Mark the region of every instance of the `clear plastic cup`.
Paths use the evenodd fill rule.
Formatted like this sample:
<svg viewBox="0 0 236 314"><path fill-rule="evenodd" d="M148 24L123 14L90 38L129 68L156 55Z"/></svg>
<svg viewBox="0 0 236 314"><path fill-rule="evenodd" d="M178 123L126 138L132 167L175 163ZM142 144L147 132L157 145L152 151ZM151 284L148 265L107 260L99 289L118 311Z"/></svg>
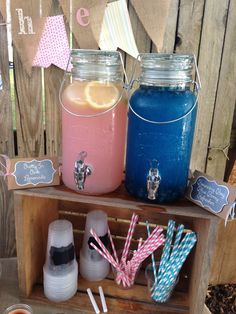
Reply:
<svg viewBox="0 0 236 314"><path fill-rule="evenodd" d="M113 274L114 276L114 280L118 287L122 289L128 289L132 288L134 284L138 274L141 267L141 263L135 273L135 274L131 271L127 281L121 280L123 273L118 270L113 266L112 267ZM126 263L132 259L135 253L135 251L129 250L127 256ZM120 264L122 253L123 250L118 250L117 252L117 256ZM120 268L125 271L127 274L127 270L123 269L125 268L123 267Z"/></svg>
<svg viewBox="0 0 236 314"><path fill-rule="evenodd" d="M73 228L71 222L64 220L56 220L49 225L46 259L43 269L44 281L44 293L47 298L52 301L56 302L65 301L71 298L75 294L77 290L78 268L78 264L75 258L75 254L73 234Z"/></svg>
<svg viewBox="0 0 236 314"><path fill-rule="evenodd" d="M32 309L29 305L25 304L15 304L13 305L12 305L5 310L3 314L33 314L33 310Z"/></svg>
<svg viewBox="0 0 236 314"><path fill-rule="evenodd" d="M108 231L107 214L100 210L96 210L88 213L86 219L85 231L83 240L83 244L80 253L80 273L82 277L90 281L99 281L105 278L108 274L110 270L110 266L108 261L99 254L91 245L93 242L96 246L96 242L92 235L91 235L90 231L92 228L101 240L107 249L109 245L108 235Z"/></svg>
<svg viewBox="0 0 236 314"><path fill-rule="evenodd" d="M173 284L164 283L166 284L155 283L155 281L153 269L153 264L151 263L149 264L148 264L145 270L145 275L147 282L148 287L148 291L152 300L158 303L164 303L168 301L172 295L173 292L179 280L179 276L178 276ZM158 273L159 266L159 262L156 262L155 264L157 272Z"/></svg>

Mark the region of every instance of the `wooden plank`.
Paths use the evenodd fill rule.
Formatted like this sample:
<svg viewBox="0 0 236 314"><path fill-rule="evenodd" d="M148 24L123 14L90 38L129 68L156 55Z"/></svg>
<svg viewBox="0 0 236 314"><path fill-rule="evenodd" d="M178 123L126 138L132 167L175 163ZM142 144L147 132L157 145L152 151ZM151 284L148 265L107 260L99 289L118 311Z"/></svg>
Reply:
<svg viewBox="0 0 236 314"><path fill-rule="evenodd" d="M45 261L45 258L47 242L48 227L49 223L58 218L57 204L56 200L33 198L30 199L24 198L18 195L14 195L15 211L15 221L17 244L18 267L19 281L19 287L22 293L26 296L30 294L33 285L38 279L42 271L43 265Z"/></svg>
<svg viewBox="0 0 236 314"><path fill-rule="evenodd" d="M167 306L161 306L154 303L135 302L131 300L124 299L110 298L106 297L106 301L108 309L108 311L114 314L129 314L133 313L142 314L158 313L163 314L172 314L179 313L183 314L188 313L188 309L187 311L181 308L177 309L172 309ZM89 302L87 294L82 292L78 292L74 297L69 300L64 302L60 302L59 306L54 304L56 303L49 302L45 297L42 290L42 286L36 286L34 289L32 295L25 301L27 302L31 301L36 302L39 304L48 305L53 305L58 307L63 313L66 309L70 308L70 310L76 310L76 313L85 314L93 314L94 311L90 302ZM97 293L94 293L94 296L98 304L100 304L100 299Z"/></svg>
<svg viewBox="0 0 236 314"><path fill-rule="evenodd" d="M227 159L222 149L226 148L225 152L227 155L229 144L230 144L231 128L233 121L236 97L236 57L235 59L236 51L235 43L236 39L236 21L235 17L236 13L236 2L231 0L228 12L227 26L223 50L222 62L221 66L215 106L213 120L212 131L211 129L210 147L207 158L207 165L206 170L208 174L220 179L224 179L225 168Z"/></svg>
<svg viewBox="0 0 236 314"><path fill-rule="evenodd" d="M225 226L223 220L219 225L215 252L214 250L213 263L211 269L210 280L209 278L209 283L213 285L222 284L236 284L236 265L235 261L236 251L236 243L235 239L236 225L236 220L232 220L227 223L227 226Z"/></svg>
<svg viewBox="0 0 236 314"><path fill-rule="evenodd" d="M8 53L7 32L6 25L0 25L0 46L1 48L0 69L2 77L3 88L0 92L0 154L7 154L10 158L14 156L13 124L12 121L12 110L10 96L10 85L9 70ZM0 257L9 257L15 255L15 236L14 227L13 204L13 196L12 192L8 192L3 176L0 176ZM0 24L5 22L4 21L2 16L0 12ZM5 170L0 166L1 171Z"/></svg>
<svg viewBox="0 0 236 314"><path fill-rule="evenodd" d="M190 278L190 314L198 314L203 312L205 302L205 298L207 291L209 279L210 269L216 236L218 222L219 220L218 218L217 222L211 222L204 220L200 221L194 220L194 230L197 234L197 243L195 248L195 252L193 260L192 270Z"/></svg>
<svg viewBox="0 0 236 314"><path fill-rule="evenodd" d="M0 110L0 154L6 154L10 157L14 157L14 147L12 113L10 90L9 64L8 59L8 51L7 32L6 25L0 25L0 44L1 50L0 67L0 71L2 78L3 90L0 90L0 105L1 103ZM0 12L0 23L4 23L3 18Z"/></svg>
<svg viewBox="0 0 236 314"><path fill-rule="evenodd" d="M203 16L203 12L205 0L200 0L196 1L194 0L181 0L179 8L178 27L177 31L178 41L176 42L176 46L175 50L179 53L194 53L197 58L198 55L199 46L202 24Z"/></svg>
<svg viewBox="0 0 236 314"><path fill-rule="evenodd" d="M163 47L161 52L171 53L174 51L176 38L176 32L178 16L179 6L179 0L171 0L171 1L168 18L167 19L167 23L164 38ZM154 52L157 50L156 49L154 46L152 51Z"/></svg>
<svg viewBox="0 0 236 314"><path fill-rule="evenodd" d="M53 65L51 65L48 69L44 69L44 76L45 98L45 120L46 142L46 151L47 155L52 156L61 156L61 106L59 102L59 92L61 83L63 79L64 74L63 70ZM59 5L58 1L53 1L52 9L50 15L55 15L62 14L62 11Z"/></svg>
<svg viewBox="0 0 236 314"><path fill-rule="evenodd" d="M226 17L228 10L229 0L223 0L221 1L207 0L205 6L200 48L198 64L202 82L202 89L200 93L196 126L195 138L193 147L191 169L197 169L201 171L205 171L206 162L213 115L216 93L221 62L222 51L224 39Z"/></svg>
<svg viewBox="0 0 236 314"><path fill-rule="evenodd" d="M130 19L136 43L139 53L150 52L151 46L151 41L139 18L136 12L131 3L130 1L128 5ZM137 60L127 54L126 58L126 62L125 66L128 78L130 80L133 73L133 68L134 64ZM136 75L136 79L138 77L140 72L138 71L137 71ZM137 86L134 87L137 88Z"/></svg>
<svg viewBox="0 0 236 314"><path fill-rule="evenodd" d="M210 213L188 201L178 202L176 204L168 205L148 204L141 201L138 201L134 198L124 193L123 190L121 192L117 191L101 196L94 196L78 194L62 186L55 187L38 188L23 190L18 190L14 192L17 195L32 197L45 198L60 200L60 205L63 205L63 201L65 203L65 207L61 207L59 208L65 211L72 202L76 210L76 204L91 204L90 210L92 210L94 205L107 206L107 212L110 206L110 209L111 216L123 219L130 219L134 210L138 210L140 215L144 218L149 216L153 221L154 224L157 220L157 216L161 216L163 214L179 217L184 220L183 223L187 222L188 225L192 220L192 218L208 219L216 222L218 218ZM83 206L80 206L80 213L88 213L88 206L83 210ZM124 212L119 213L122 209ZM127 208L127 211L123 210ZM114 212L116 216L113 216Z"/></svg>
<svg viewBox="0 0 236 314"><path fill-rule="evenodd" d="M16 112L16 129L17 133L18 155L20 157L31 157L44 155L43 113L42 100L41 71L39 68L33 68L32 71L31 77L27 74L16 51L14 49L14 65L15 69L14 73L15 77Z"/></svg>

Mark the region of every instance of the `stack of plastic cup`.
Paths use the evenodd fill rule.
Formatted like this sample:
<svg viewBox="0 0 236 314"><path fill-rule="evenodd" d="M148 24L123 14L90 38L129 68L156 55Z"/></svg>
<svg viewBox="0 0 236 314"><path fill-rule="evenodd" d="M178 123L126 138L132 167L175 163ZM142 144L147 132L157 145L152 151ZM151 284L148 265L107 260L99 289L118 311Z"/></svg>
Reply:
<svg viewBox="0 0 236 314"><path fill-rule="evenodd" d="M46 256L46 260L45 264L43 268L44 280L44 293L47 298L52 301L57 302L64 301L69 299L77 292L78 265L75 259L75 255L72 224L66 220L56 220L49 225L48 236L48 240Z"/></svg>
<svg viewBox="0 0 236 314"><path fill-rule="evenodd" d="M101 256L90 244L92 241L95 245L99 245L97 243L90 233L90 228L94 229L94 230L101 240L106 247L108 247L108 232L107 215L103 211L98 210L92 211L87 214L86 222L85 231L82 248L80 252L80 272L81 276L90 281L98 281L104 279L108 274L110 270L110 266L108 261Z"/></svg>

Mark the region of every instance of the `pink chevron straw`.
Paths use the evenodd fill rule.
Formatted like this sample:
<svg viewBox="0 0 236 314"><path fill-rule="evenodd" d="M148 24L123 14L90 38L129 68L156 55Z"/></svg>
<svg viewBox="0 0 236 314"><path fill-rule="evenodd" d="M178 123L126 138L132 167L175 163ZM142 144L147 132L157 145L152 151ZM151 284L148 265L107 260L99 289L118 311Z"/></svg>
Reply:
<svg viewBox="0 0 236 314"><path fill-rule="evenodd" d="M112 248L113 254L116 262L119 263L119 262L116 250L114 244L111 233L109 227L108 228L108 234Z"/></svg>
<svg viewBox="0 0 236 314"><path fill-rule="evenodd" d="M128 232L125 244L122 254L121 259L122 260L125 262L126 261L129 249L132 237L133 237L134 229L138 220L138 214L137 216L134 212L131 219L131 221L130 226Z"/></svg>
<svg viewBox="0 0 236 314"><path fill-rule="evenodd" d="M117 254L111 234L108 228L108 232L114 256L114 258L106 248L97 235L94 230L91 229L90 231L100 247L99 249L95 244L91 243L92 247L96 249L98 253L108 260L117 272L115 279L117 284L121 284L125 287L130 287L134 282L136 274L140 266L144 259L145 259L156 250L159 246L163 244L165 240L163 233L162 234L163 229L157 226L153 231L149 237L143 242L140 237L137 250L131 259L127 261L128 254L131 241L133 234L138 218L137 214L133 214L127 236L124 248L122 254L121 258L119 261Z"/></svg>

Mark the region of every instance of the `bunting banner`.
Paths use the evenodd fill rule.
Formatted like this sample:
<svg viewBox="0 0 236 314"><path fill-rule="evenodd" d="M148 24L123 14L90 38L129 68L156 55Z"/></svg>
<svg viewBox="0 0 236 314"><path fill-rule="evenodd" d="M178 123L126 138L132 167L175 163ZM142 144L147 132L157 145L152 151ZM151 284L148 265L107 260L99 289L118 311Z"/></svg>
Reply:
<svg viewBox="0 0 236 314"><path fill-rule="evenodd" d="M67 36L63 15L57 15L55 16L51 16L47 18L42 36L39 45L36 56L33 61L33 66L48 68L52 64L64 70L67 70L68 61L70 57L70 49Z"/></svg>
<svg viewBox="0 0 236 314"><path fill-rule="evenodd" d="M162 50L167 20L170 4L170 0L131 0L131 3L144 27L151 39L154 43L156 47L158 52L161 52Z"/></svg>
<svg viewBox="0 0 236 314"><path fill-rule="evenodd" d="M120 0L118 1L113 1L109 3L106 8L101 30L99 41L99 47L103 50L115 50L119 48L135 58L138 56L138 51L135 40L131 24L128 10L126 0Z"/></svg>
<svg viewBox="0 0 236 314"><path fill-rule="evenodd" d="M34 58L37 51L38 46L43 30L46 19L45 18L48 14L51 7L52 0L42 0L40 8L40 1L28 0L29 1L21 0L11 0L10 3L12 32L12 36L13 44L17 51L21 59L23 65L26 71L30 76L31 72L32 64ZM6 21L6 10L4 7L2 13Z"/></svg>
<svg viewBox="0 0 236 314"><path fill-rule="evenodd" d="M79 48L92 49L97 49L104 15L107 2L107 0L72 0L72 9L70 12L70 1L66 0L59 0L60 4L65 15L76 40L78 44ZM70 24L70 18L72 18L72 22Z"/></svg>

